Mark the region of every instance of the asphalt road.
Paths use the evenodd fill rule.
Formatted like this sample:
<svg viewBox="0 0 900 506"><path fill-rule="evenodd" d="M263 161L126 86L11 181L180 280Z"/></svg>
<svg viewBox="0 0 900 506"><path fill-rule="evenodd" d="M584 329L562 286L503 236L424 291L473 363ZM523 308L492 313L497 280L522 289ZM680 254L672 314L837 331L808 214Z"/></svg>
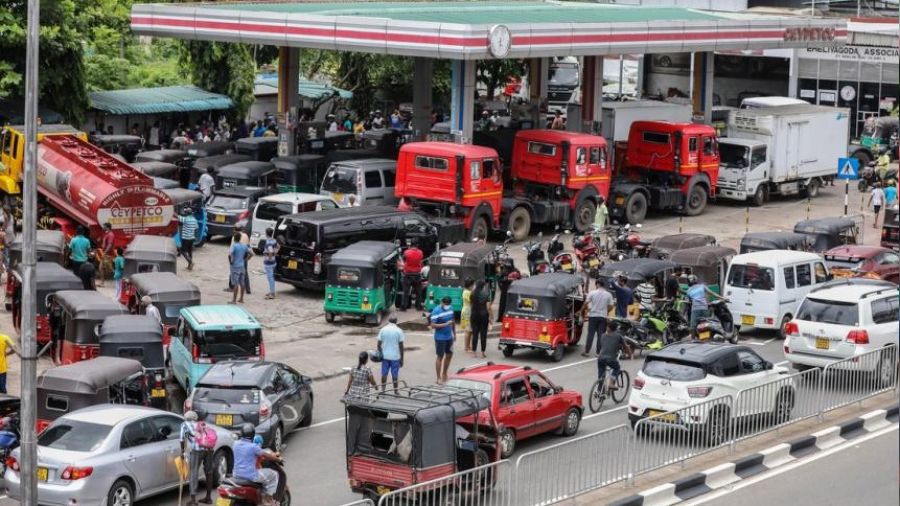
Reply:
<svg viewBox="0 0 900 506"><path fill-rule="evenodd" d="M769 472L742 482L732 488L688 503L692 505L721 506L757 506L761 504L791 504L797 506L841 506L850 504L888 506L900 504L898 496L898 446L900 442L897 424L888 428Z"/></svg>

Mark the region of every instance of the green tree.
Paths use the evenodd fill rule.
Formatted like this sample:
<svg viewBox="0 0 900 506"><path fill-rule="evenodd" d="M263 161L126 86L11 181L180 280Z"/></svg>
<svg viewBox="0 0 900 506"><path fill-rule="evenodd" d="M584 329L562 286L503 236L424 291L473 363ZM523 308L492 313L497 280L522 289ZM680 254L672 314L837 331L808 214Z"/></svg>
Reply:
<svg viewBox="0 0 900 506"><path fill-rule="evenodd" d="M476 67L476 78L477 82L486 86L487 100L493 100L496 91L500 86L505 86L511 77L520 78L527 73L527 65L525 60L504 59L502 60L485 60L479 61Z"/></svg>
<svg viewBox="0 0 900 506"><path fill-rule="evenodd" d="M244 118L255 98L253 94L256 69L254 63L251 45L235 43L207 42L203 41L184 41L181 57L182 66L189 70L193 84L206 90L227 95L233 100L235 106L233 110L234 119Z"/></svg>

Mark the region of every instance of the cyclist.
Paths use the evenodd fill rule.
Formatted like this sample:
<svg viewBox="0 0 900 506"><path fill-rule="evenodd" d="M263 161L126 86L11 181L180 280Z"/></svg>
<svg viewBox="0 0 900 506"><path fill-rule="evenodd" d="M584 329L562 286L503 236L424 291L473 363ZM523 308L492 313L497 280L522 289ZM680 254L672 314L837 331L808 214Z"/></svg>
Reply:
<svg viewBox="0 0 900 506"><path fill-rule="evenodd" d="M600 338L600 350L597 361L598 373L598 379L603 379L606 373L606 367L612 368L612 374L608 380L608 390L614 390L617 388L615 380L618 378L621 369L618 359L620 353L625 352L626 344L621 333L618 332L619 324L616 320L608 320L606 331Z"/></svg>

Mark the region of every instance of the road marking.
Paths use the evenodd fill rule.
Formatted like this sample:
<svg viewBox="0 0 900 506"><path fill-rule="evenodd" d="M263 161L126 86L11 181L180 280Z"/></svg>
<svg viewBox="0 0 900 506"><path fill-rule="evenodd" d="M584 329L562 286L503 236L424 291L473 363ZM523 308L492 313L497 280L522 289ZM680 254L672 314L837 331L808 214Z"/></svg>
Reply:
<svg viewBox="0 0 900 506"><path fill-rule="evenodd" d="M773 365L779 366L789 363L787 362L789 361L785 360L775 364Z"/></svg>
<svg viewBox="0 0 900 506"><path fill-rule="evenodd" d="M304 428L299 429L300 431L314 428L327 425L341 421L342 421L346 418L342 416L342 417L316 423Z"/></svg>
<svg viewBox="0 0 900 506"><path fill-rule="evenodd" d="M584 420L603 415L627 409L628 405L624 405L613 409L602 411L583 417L582 420Z"/></svg>
<svg viewBox="0 0 900 506"><path fill-rule="evenodd" d="M562 369L587 363L596 362L596 359L587 359L579 361L554 367L541 370L540 372L546 373L549 372Z"/></svg>
<svg viewBox="0 0 900 506"><path fill-rule="evenodd" d="M760 346L765 346L772 342L776 340L775 338L771 338L769 339L761 342L757 341L747 341L742 344Z"/></svg>

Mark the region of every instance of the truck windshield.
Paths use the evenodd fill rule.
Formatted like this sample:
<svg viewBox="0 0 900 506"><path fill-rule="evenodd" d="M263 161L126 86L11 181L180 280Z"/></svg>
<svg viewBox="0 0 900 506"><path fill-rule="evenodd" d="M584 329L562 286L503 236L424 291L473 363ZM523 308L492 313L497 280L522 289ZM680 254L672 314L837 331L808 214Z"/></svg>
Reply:
<svg viewBox="0 0 900 506"><path fill-rule="evenodd" d="M719 146L720 150L720 164L727 167L738 168L743 168L748 166L749 154L750 151L748 147L734 144L730 144L726 142L721 142Z"/></svg>
<svg viewBox="0 0 900 506"><path fill-rule="evenodd" d="M359 174L358 170L349 167L333 166L328 172L325 177L321 187L322 191L349 193L355 193L357 190L357 182Z"/></svg>
<svg viewBox="0 0 900 506"><path fill-rule="evenodd" d="M549 85L572 87L578 86L579 82L578 67L570 66L566 66L564 67L553 67L551 70L551 75L549 81Z"/></svg>

